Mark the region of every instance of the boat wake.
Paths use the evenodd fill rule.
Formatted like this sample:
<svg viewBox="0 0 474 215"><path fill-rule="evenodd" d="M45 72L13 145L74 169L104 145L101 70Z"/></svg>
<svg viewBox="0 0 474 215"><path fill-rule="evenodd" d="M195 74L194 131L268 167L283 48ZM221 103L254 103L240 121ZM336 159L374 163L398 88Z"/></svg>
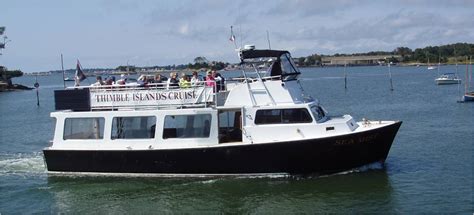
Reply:
<svg viewBox="0 0 474 215"><path fill-rule="evenodd" d="M366 172L374 170L381 170L385 168L384 163L382 162L376 162L372 163L359 167L346 171L341 172L333 174L331 175L343 175L347 174L356 173Z"/></svg>
<svg viewBox="0 0 474 215"><path fill-rule="evenodd" d="M335 76L328 76L330 77L325 77L309 78L300 78L301 81L307 81L322 80L337 79L342 79L345 77Z"/></svg>
<svg viewBox="0 0 474 215"><path fill-rule="evenodd" d="M106 177L129 178L169 178L180 179L184 178L205 179L199 183L213 183L222 179L228 178L237 179L296 179L319 178L329 177L332 176L366 172L374 170L380 170L384 169L384 164L381 162L375 162L360 167L345 171L331 174L326 174L294 175L286 173L271 173L249 174L168 174L146 173L108 173L86 172L76 172L72 173L68 172L50 172L49 175L54 176L78 178L79 177ZM38 160L40 161L34 161L35 157L31 161L37 162L41 162L41 166L37 166L38 173L45 173L45 169L40 153ZM2 165L2 161L0 161L0 166Z"/></svg>
<svg viewBox="0 0 474 215"><path fill-rule="evenodd" d="M43 157L41 152L36 152L34 153L27 153L5 154L0 154L0 175L37 175L46 173L46 169L43 161Z"/></svg>

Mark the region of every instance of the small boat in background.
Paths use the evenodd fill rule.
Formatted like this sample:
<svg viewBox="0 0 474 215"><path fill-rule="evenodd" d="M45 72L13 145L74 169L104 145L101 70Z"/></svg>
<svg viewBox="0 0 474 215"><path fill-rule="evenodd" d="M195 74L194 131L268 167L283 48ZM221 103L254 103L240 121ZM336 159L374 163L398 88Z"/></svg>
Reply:
<svg viewBox="0 0 474 215"><path fill-rule="evenodd" d="M66 81L74 81L74 79L72 78L67 77L63 80Z"/></svg>
<svg viewBox="0 0 474 215"><path fill-rule="evenodd" d="M461 83L461 79L459 79L455 73L445 73L435 79L436 84L439 85L457 84L459 84Z"/></svg>
<svg viewBox="0 0 474 215"><path fill-rule="evenodd" d="M466 65L466 73L465 88L465 92L462 99L463 102L473 102L474 100L474 90L471 89L472 74L473 74L472 67L472 56L469 61L469 64L470 65ZM469 66L471 71L469 73Z"/></svg>
<svg viewBox="0 0 474 215"><path fill-rule="evenodd" d="M438 68L439 67L430 64L429 57L428 60L428 64L427 62L428 66L427 69L429 70L433 70Z"/></svg>
<svg viewBox="0 0 474 215"><path fill-rule="evenodd" d="M466 102L473 102L474 100L474 91L470 92L466 92L464 96L463 97L463 101Z"/></svg>

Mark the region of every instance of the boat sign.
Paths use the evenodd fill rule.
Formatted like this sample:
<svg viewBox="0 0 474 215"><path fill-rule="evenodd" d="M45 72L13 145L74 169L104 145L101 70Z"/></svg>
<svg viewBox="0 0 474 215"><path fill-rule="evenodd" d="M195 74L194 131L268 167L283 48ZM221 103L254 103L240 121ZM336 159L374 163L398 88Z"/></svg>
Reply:
<svg viewBox="0 0 474 215"><path fill-rule="evenodd" d="M180 89L142 89L138 88L134 91L129 89L125 90L116 89L112 90L108 89L90 89L90 103L92 108L113 107L149 106L183 105L192 104L196 104L213 101L213 97L212 95L213 89L209 87L196 87L198 88Z"/></svg>

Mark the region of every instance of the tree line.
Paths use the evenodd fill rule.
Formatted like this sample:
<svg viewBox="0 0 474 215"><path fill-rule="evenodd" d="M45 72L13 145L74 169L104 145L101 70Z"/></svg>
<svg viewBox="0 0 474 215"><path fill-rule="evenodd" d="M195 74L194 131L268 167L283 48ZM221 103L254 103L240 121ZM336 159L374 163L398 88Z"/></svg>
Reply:
<svg viewBox="0 0 474 215"><path fill-rule="evenodd" d="M4 81L5 82L10 86L12 85L11 79L17 77L21 77L23 74L23 72L19 70L9 70L5 67L4 66L0 66L0 81Z"/></svg>
<svg viewBox="0 0 474 215"><path fill-rule="evenodd" d="M202 69L209 70L207 69L216 70L220 70L226 68L230 63L218 61L210 61L205 58L206 57L201 56L194 58L194 63L182 64L177 65L173 64L174 65L158 66L143 67L127 66L118 66L115 70L122 71L135 71L136 69L140 69L145 68L143 69L162 70L187 70L185 69L194 70L198 70Z"/></svg>
<svg viewBox="0 0 474 215"><path fill-rule="evenodd" d="M305 57L301 57L296 60L300 66L307 66L320 65L322 57L354 56L384 55L397 55L402 56L398 59L394 58L388 59L392 62L397 63L399 62L406 63L414 62L425 63L429 62L434 63L439 62L443 63L447 63L449 59L453 59L459 58L459 60L463 60L467 56L474 56L474 44L464 43L456 43L452 44L437 46L428 46L424 48L418 48L414 50L407 47L398 47L392 51L373 51L364 53L342 54L337 53L333 55L321 55L315 54Z"/></svg>

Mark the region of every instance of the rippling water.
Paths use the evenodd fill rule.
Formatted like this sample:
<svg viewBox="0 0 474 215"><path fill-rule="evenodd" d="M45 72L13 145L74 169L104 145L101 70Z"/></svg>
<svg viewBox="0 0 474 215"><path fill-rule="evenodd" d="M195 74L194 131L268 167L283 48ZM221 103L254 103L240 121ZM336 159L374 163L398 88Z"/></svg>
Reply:
<svg viewBox="0 0 474 215"><path fill-rule="evenodd" d="M348 67L347 89L344 89L343 68L321 68L303 69L302 84L309 93L319 100L332 115L349 113L359 120L364 117L368 119L399 120L404 121L384 166L377 163L342 173L327 176L301 177L278 175L268 177L161 178L105 177L53 177L46 174L41 151L52 137L53 123L48 114L54 109L53 90L62 88L61 75L38 77L40 88L40 107L36 106L36 91L24 91L0 93L0 213L165 213L169 212L192 213L226 212L231 213L361 213L365 212L392 213L473 213L473 177L474 103L457 103L463 90L463 85L436 86L433 81L437 73L421 67L392 67L394 91L391 92L387 67ZM14 78L14 82L32 86L34 82L34 77ZM446 66L441 68L442 72L454 72L456 67Z"/></svg>

